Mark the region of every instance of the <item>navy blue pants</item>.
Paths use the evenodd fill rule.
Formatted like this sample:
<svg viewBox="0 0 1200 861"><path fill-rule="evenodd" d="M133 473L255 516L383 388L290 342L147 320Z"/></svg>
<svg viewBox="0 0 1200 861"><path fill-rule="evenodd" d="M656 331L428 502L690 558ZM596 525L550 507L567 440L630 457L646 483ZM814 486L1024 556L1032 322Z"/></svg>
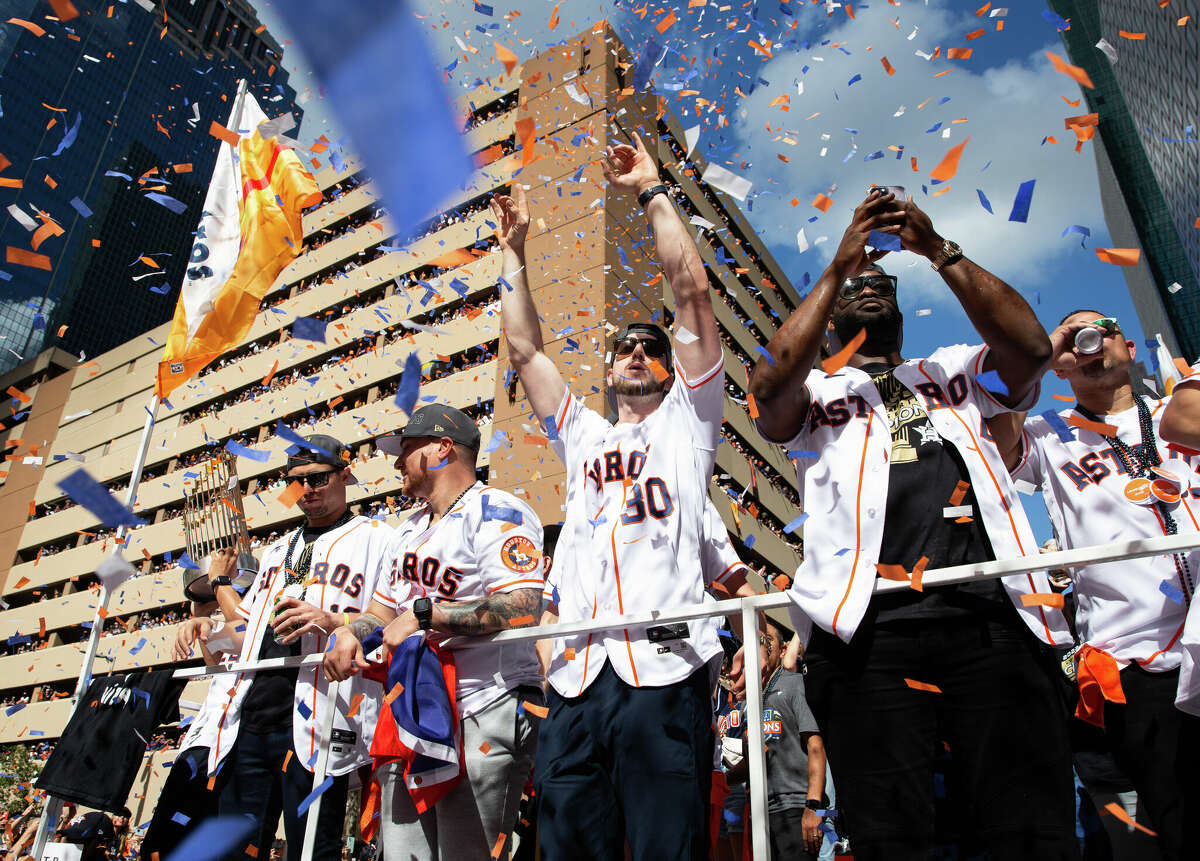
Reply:
<svg viewBox="0 0 1200 861"><path fill-rule="evenodd" d="M224 768L216 778L212 789L208 789L209 777L207 770L208 747L194 747L178 755L171 768L159 796L150 825L142 842L139 857L145 861L150 861L156 852L160 861L169 857L179 843L204 820L218 814L220 793L224 782Z"/></svg>
<svg viewBox="0 0 1200 861"><path fill-rule="evenodd" d="M288 858L299 858L302 849L306 818L297 815L297 807L313 790L313 774L300 763L295 755L288 757L293 741L291 728L284 731L256 733L245 730L240 731L234 747L220 768L227 779L220 798L220 815L246 816L256 822L257 832L251 839L257 854L244 853L245 846L227 856L230 860L244 858L260 861L268 857L281 812L283 816ZM349 775L334 778L332 785L322 796L313 855L314 861L340 861L344 818L346 812ZM286 759L288 769L282 770Z"/></svg>
<svg viewBox="0 0 1200 861"><path fill-rule="evenodd" d="M708 808L712 768L713 742L708 669L702 667L685 680L669 686L635 688L620 680L608 663L579 698L563 698L550 688L548 716L540 727L534 779L538 806L539 838L546 861L622 861L627 838L634 861L668 861L672 859L708 859Z"/></svg>

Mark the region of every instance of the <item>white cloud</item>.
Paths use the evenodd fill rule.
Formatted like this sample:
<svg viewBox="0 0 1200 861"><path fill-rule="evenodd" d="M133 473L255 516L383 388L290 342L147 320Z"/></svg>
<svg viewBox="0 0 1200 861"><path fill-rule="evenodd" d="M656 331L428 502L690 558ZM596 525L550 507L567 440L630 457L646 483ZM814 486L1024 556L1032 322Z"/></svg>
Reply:
<svg viewBox="0 0 1200 861"><path fill-rule="evenodd" d="M1063 51L1053 42L1001 67L985 69L972 59L928 62L913 54L936 47L978 47L988 40L1006 38L992 20L939 7L875 5L823 35L832 44L777 56L758 70L772 86L756 88L737 113L732 131L757 193L752 218L787 268L795 260L815 278L829 261L849 219L871 184L904 185L942 234L959 242L970 257L1019 288L1040 288L1048 263L1080 247L1060 234L1071 223L1103 230L1091 142L1077 155L1074 134L1064 128L1063 118L1087 112L1084 104L1073 108L1060 97L1079 99L1078 85L1053 70L1042 51ZM943 282L915 254L892 254L882 262L901 276L907 304L954 303ZM920 188L948 149L969 137L957 174L939 197L925 197ZM1007 221L1018 186L1028 179L1037 179L1028 224ZM819 213L809 202L836 183L835 205L813 225L806 220ZM830 238L798 258L794 238L803 225L811 242L824 234ZM790 94L787 113L768 104L781 93ZM996 214L989 215L978 202L977 187L988 197ZM965 33L982 25L987 31L977 41L966 42ZM888 76L879 58L887 56L896 73ZM866 162L864 156L882 149L885 158ZM902 15L898 29L888 19L895 11ZM1055 136L1059 143L1040 145L1045 135ZM904 146L900 161L888 146ZM915 40L906 39L914 24L920 28ZM804 95L797 95L796 79L804 81ZM777 139L785 135L796 141L794 146ZM786 166L775 154L791 158ZM915 155L919 173L909 165ZM863 78L847 87L854 74ZM853 145L856 153L843 164ZM929 186L930 193L947 186Z"/></svg>

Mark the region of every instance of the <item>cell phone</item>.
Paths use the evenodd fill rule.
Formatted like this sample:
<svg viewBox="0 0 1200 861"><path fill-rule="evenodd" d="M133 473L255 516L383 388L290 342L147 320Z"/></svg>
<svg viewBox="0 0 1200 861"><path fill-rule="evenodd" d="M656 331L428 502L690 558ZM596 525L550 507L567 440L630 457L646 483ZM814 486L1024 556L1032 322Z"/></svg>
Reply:
<svg viewBox="0 0 1200 861"><path fill-rule="evenodd" d="M902 201L906 200L906 189L902 186L872 185L869 190L870 194L878 193L882 194L892 193L897 201Z"/></svg>

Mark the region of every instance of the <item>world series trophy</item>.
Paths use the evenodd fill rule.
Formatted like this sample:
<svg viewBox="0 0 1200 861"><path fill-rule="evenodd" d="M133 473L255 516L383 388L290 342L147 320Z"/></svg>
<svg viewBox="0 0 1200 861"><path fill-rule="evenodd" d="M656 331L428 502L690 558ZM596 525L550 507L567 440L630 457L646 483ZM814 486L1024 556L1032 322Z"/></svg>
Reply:
<svg viewBox="0 0 1200 861"><path fill-rule="evenodd" d="M236 457L229 452L223 450L199 468L200 474L184 494L183 522L187 552L199 568L182 568L185 596L191 601L206 602L214 599L213 591L208 581L212 552L231 547L237 551L239 578L257 571L257 561L250 551L250 542L236 469Z"/></svg>

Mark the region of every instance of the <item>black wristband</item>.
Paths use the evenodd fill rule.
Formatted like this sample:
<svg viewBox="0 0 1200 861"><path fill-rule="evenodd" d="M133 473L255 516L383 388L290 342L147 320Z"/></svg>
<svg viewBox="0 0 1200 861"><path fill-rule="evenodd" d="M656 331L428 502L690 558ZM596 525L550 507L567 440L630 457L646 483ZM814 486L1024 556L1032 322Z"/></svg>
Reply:
<svg viewBox="0 0 1200 861"><path fill-rule="evenodd" d="M824 809L824 806L821 800L817 799L806 799L805 806L808 810L818 811Z"/></svg>
<svg viewBox="0 0 1200 861"><path fill-rule="evenodd" d="M665 184L658 184L640 192L637 199L640 206L644 208L655 195L662 194L668 194L669 190Z"/></svg>

